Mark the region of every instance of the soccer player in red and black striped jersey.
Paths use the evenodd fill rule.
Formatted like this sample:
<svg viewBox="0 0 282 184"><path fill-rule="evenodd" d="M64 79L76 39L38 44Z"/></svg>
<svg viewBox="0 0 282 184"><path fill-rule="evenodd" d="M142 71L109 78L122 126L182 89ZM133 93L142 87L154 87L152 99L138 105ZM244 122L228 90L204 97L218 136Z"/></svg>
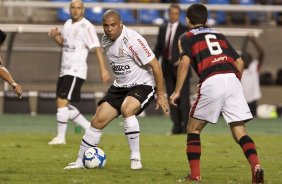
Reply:
<svg viewBox="0 0 282 184"><path fill-rule="evenodd" d="M188 160L190 167L190 174L184 179L190 181L201 181L200 168L201 145L200 134L208 122L214 124L216 123L220 114L222 114L225 120L230 127L234 139L241 147L251 167L252 177L252 183L258 184L264 182L263 171L261 168L254 141L246 134L245 122L253 118L244 96L240 80L241 74L243 70L244 62L235 50L227 40L224 35L211 28L206 25L208 14L207 8L202 4L193 4L187 10L186 18L188 26L190 30L179 37L180 62L177 73L177 81L175 91L170 97L170 103L175 106L185 79L187 75L189 66L191 65L199 77L198 95L190 111L190 115L187 130L187 147L186 151Z"/></svg>

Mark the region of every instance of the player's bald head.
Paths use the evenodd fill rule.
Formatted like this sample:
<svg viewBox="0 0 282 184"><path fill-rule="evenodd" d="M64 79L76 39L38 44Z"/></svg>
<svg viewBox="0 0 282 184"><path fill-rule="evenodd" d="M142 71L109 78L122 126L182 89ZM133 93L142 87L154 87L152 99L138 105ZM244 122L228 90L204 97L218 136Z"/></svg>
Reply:
<svg viewBox="0 0 282 184"><path fill-rule="evenodd" d="M104 32L107 37L111 40L113 41L117 39L120 36L123 29L123 25L121 20L120 15L116 10L111 10L113 9L106 11L103 16L102 20Z"/></svg>
<svg viewBox="0 0 282 184"><path fill-rule="evenodd" d="M83 7L84 5L84 4L82 0L72 0L70 4L71 5L74 3L78 3L82 5Z"/></svg>
<svg viewBox="0 0 282 184"><path fill-rule="evenodd" d="M121 20L120 14L115 10L112 9L108 10L104 13L104 14L102 18L102 22L103 21L109 17L114 17L118 19L118 21L122 21Z"/></svg>

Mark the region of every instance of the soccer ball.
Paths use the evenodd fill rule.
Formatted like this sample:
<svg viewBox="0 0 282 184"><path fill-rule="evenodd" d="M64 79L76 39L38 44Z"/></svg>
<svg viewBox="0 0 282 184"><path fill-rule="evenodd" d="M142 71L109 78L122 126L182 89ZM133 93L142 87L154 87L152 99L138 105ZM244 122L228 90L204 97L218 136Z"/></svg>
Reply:
<svg viewBox="0 0 282 184"><path fill-rule="evenodd" d="M83 156L83 164L85 167L90 169L95 168L103 168L105 166L106 162L106 155L103 150L97 147L92 147L85 151L85 152Z"/></svg>

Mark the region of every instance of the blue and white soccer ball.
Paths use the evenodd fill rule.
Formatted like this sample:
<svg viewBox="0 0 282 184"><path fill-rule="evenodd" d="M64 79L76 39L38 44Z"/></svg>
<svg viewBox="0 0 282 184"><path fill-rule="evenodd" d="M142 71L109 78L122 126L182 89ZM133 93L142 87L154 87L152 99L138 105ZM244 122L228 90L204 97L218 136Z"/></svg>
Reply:
<svg viewBox="0 0 282 184"><path fill-rule="evenodd" d="M103 168L105 166L106 162L106 155L103 150L97 147L92 147L85 151L85 152L83 156L83 164L85 167L90 169L95 168Z"/></svg>

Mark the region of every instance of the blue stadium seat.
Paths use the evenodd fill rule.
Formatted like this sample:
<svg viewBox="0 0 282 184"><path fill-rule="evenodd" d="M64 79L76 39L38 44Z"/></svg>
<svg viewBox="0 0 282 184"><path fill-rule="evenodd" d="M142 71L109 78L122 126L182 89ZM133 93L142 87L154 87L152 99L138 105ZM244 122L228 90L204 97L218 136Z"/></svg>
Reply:
<svg viewBox="0 0 282 184"><path fill-rule="evenodd" d="M101 0L102 2L109 3L117 3L126 2L123 0Z"/></svg>
<svg viewBox="0 0 282 184"><path fill-rule="evenodd" d="M71 18L70 13L68 8L61 8L57 10L57 17L59 21L63 21L64 22L69 19Z"/></svg>
<svg viewBox="0 0 282 184"><path fill-rule="evenodd" d="M185 11L181 11L180 17L179 20L180 18L180 23L184 24L182 25L187 25L186 18L186 12Z"/></svg>
<svg viewBox="0 0 282 184"><path fill-rule="evenodd" d="M104 12L103 8L99 7L94 7L92 8L86 8L85 11L85 18L89 20L90 22L97 23L101 23L102 21L102 17ZM99 0L84 0L84 2L99 2Z"/></svg>
<svg viewBox="0 0 282 184"><path fill-rule="evenodd" d="M182 4L189 4L202 3L202 1L200 0L179 0L178 2Z"/></svg>
<svg viewBox="0 0 282 184"><path fill-rule="evenodd" d="M134 24L136 23L136 19L133 14L132 10L128 9L117 9L117 10L120 14L121 18L123 22L123 23L130 24ZM126 1L122 0L102 0L102 2L107 3L122 3Z"/></svg>
<svg viewBox="0 0 282 184"><path fill-rule="evenodd" d="M126 9L120 9L116 10L120 13L121 18L123 22L123 23L130 24L134 24L136 23L136 19L133 14L132 10Z"/></svg>
<svg viewBox="0 0 282 184"><path fill-rule="evenodd" d="M69 8L59 8L57 11L57 18L59 21L63 21L63 22L71 18L69 10ZM70 2L70 0L52 0L52 2Z"/></svg>
<svg viewBox="0 0 282 184"><path fill-rule="evenodd" d="M255 1L253 0L240 0L240 4L243 5L254 5L255 3Z"/></svg>
<svg viewBox="0 0 282 184"><path fill-rule="evenodd" d="M141 22L139 23L148 24L162 24L164 20L163 19L161 15L161 12L159 10L149 9L142 9L138 11L139 17Z"/></svg>
<svg viewBox="0 0 282 184"><path fill-rule="evenodd" d="M256 12L249 12L247 13L249 17L251 22L257 22L258 20L257 21L258 15L258 13ZM248 5L252 6L250 5L254 5L256 4L255 0L239 0L240 5Z"/></svg>
<svg viewBox="0 0 282 184"><path fill-rule="evenodd" d="M216 18L216 24L225 24L226 22L226 13L223 11L217 11L215 12ZM207 4L217 4L221 5L226 4L230 4L230 0L208 0ZM211 18L210 16L209 18Z"/></svg>

